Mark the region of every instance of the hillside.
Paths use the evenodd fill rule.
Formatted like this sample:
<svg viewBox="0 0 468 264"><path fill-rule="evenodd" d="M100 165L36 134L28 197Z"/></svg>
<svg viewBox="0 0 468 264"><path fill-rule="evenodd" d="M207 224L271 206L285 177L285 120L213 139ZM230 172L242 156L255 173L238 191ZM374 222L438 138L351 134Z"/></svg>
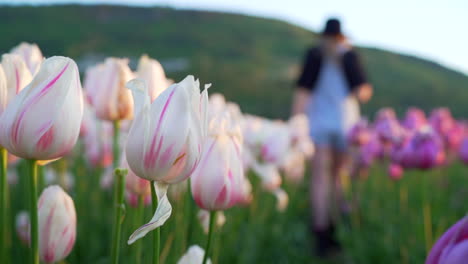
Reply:
<svg viewBox="0 0 468 264"><path fill-rule="evenodd" d="M183 66L168 73L169 77L178 80L189 73L199 77L203 83L210 82L214 85L211 92L222 92L231 100L239 102L243 111L273 117L286 117L289 112L292 89L305 49L316 41L316 34L300 27L276 20L239 15L209 12L178 10L163 8L140 8L116 6L89 6L70 5L66 6L20 7L0 6L0 30L1 34L0 53L7 52L12 47L22 41L36 42L46 56L61 55L73 57L79 62L87 58L110 56L126 56L135 59L144 52L163 62L180 60ZM435 106L449 106L457 116L468 116L468 107L464 107L468 99L468 77L429 61L371 48L359 48L368 69L368 73L376 91L374 100L363 108L366 113L371 113L382 106L394 106L398 111L414 104L428 110Z"/></svg>

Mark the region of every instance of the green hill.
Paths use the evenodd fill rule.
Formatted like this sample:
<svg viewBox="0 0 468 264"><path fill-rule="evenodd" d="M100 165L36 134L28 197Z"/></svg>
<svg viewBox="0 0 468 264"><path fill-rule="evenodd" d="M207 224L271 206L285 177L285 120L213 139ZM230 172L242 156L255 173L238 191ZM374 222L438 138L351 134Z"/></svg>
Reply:
<svg viewBox="0 0 468 264"><path fill-rule="evenodd" d="M202 82L210 82L214 84L211 92L222 92L231 100L238 102L244 111L271 117L288 117L291 96L295 79L305 49L317 40L316 34L300 27L277 20L223 13L179 10L164 8L141 8L117 6L91 6L69 5L65 6L19 7L0 6L0 53L6 52L22 41L36 42L46 56L57 55L69 56L79 60L94 53L103 56L125 56L136 58L144 52L162 61L181 57L188 62L187 67L181 71L169 72L169 77L178 80L189 73L199 77ZM465 91L468 87L468 76L429 61L373 48L359 48L367 67L368 73L376 91L374 100L363 108L366 113L370 113L383 106L392 106L401 111L412 105L428 109L438 106L449 106L457 116L468 116L468 95Z"/></svg>

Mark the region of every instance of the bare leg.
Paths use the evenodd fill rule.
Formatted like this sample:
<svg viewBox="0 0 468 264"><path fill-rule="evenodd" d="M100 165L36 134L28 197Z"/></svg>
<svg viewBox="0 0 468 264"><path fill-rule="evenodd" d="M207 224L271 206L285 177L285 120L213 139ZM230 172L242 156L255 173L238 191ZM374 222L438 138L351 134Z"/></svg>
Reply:
<svg viewBox="0 0 468 264"><path fill-rule="evenodd" d="M331 203L330 198L331 187L330 186L330 169L329 162L331 154L331 151L329 147L317 147L316 152L312 161L313 168L312 169L312 175L310 183L310 196L313 212L313 225L315 230L325 230L329 226L330 218L329 216Z"/></svg>
<svg viewBox="0 0 468 264"><path fill-rule="evenodd" d="M332 150L332 166L331 170L333 182L333 198L335 202L336 209L339 209L338 213L339 212L345 211L349 210L344 194L344 191L342 181L342 177L346 176L350 159L349 154L346 152L336 150Z"/></svg>

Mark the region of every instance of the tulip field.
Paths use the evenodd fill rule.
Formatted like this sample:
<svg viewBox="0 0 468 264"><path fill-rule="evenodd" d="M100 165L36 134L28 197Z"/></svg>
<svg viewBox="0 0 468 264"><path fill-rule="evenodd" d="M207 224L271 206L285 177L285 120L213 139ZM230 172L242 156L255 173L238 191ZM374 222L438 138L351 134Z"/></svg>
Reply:
<svg viewBox="0 0 468 264"><path fill-rule="evenodd" d="M326 259L315 257L310 201L311 163L316 149L309 135L311 125L306 115L296 115L287 120L272 120L246 113L234 102L230 102L216 91L216 85L190 75L182 80L168 80L161 63L143 54L136 69L131 69L126 58L110 58L87 69L79 69L73 59L59 56L44 58L37 44L22 43L2 56L0 71L0 148L1 152L0 191L0 263L94 263L177 264L234 263L395 263L457 264L468 263L468 166L468 125L452 116L448 108L435 108L430 114L412 106L399 118L391 108L382 108L371 121L363 119L352 127L348 134L351 158L347 172L340 176L350 209L344 213L334 209L333 216L337 224L336 237L342 249Z"/></svg>

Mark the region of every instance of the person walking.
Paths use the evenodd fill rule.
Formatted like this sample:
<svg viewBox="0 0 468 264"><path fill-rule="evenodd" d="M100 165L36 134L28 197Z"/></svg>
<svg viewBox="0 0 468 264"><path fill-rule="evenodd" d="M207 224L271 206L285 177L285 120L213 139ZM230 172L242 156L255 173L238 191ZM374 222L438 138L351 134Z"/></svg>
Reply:
<svg viewBox="0 0 468 264"><path fill-rule="evenodd" d="M312 172L310 186L310 197L312 212L312 226L316 241L316 255L323 257L328 256L331 252L340 247L334 236L335 223L333 216L334 204L341 208L334 209L345 210L346 204L344 198L340 175L345 172L349 157L346 136L347 132L360 118L359 102L364 103L370 100L374 89L368 82L358 55L342 32L340 20L332 18L327 21L317 46L308 48L302 70L297 82L297 87L294 94L292 110L293 115L303 113L308 116L310 123L310 135L316 146L316 152L312 162Z"/></svg>

